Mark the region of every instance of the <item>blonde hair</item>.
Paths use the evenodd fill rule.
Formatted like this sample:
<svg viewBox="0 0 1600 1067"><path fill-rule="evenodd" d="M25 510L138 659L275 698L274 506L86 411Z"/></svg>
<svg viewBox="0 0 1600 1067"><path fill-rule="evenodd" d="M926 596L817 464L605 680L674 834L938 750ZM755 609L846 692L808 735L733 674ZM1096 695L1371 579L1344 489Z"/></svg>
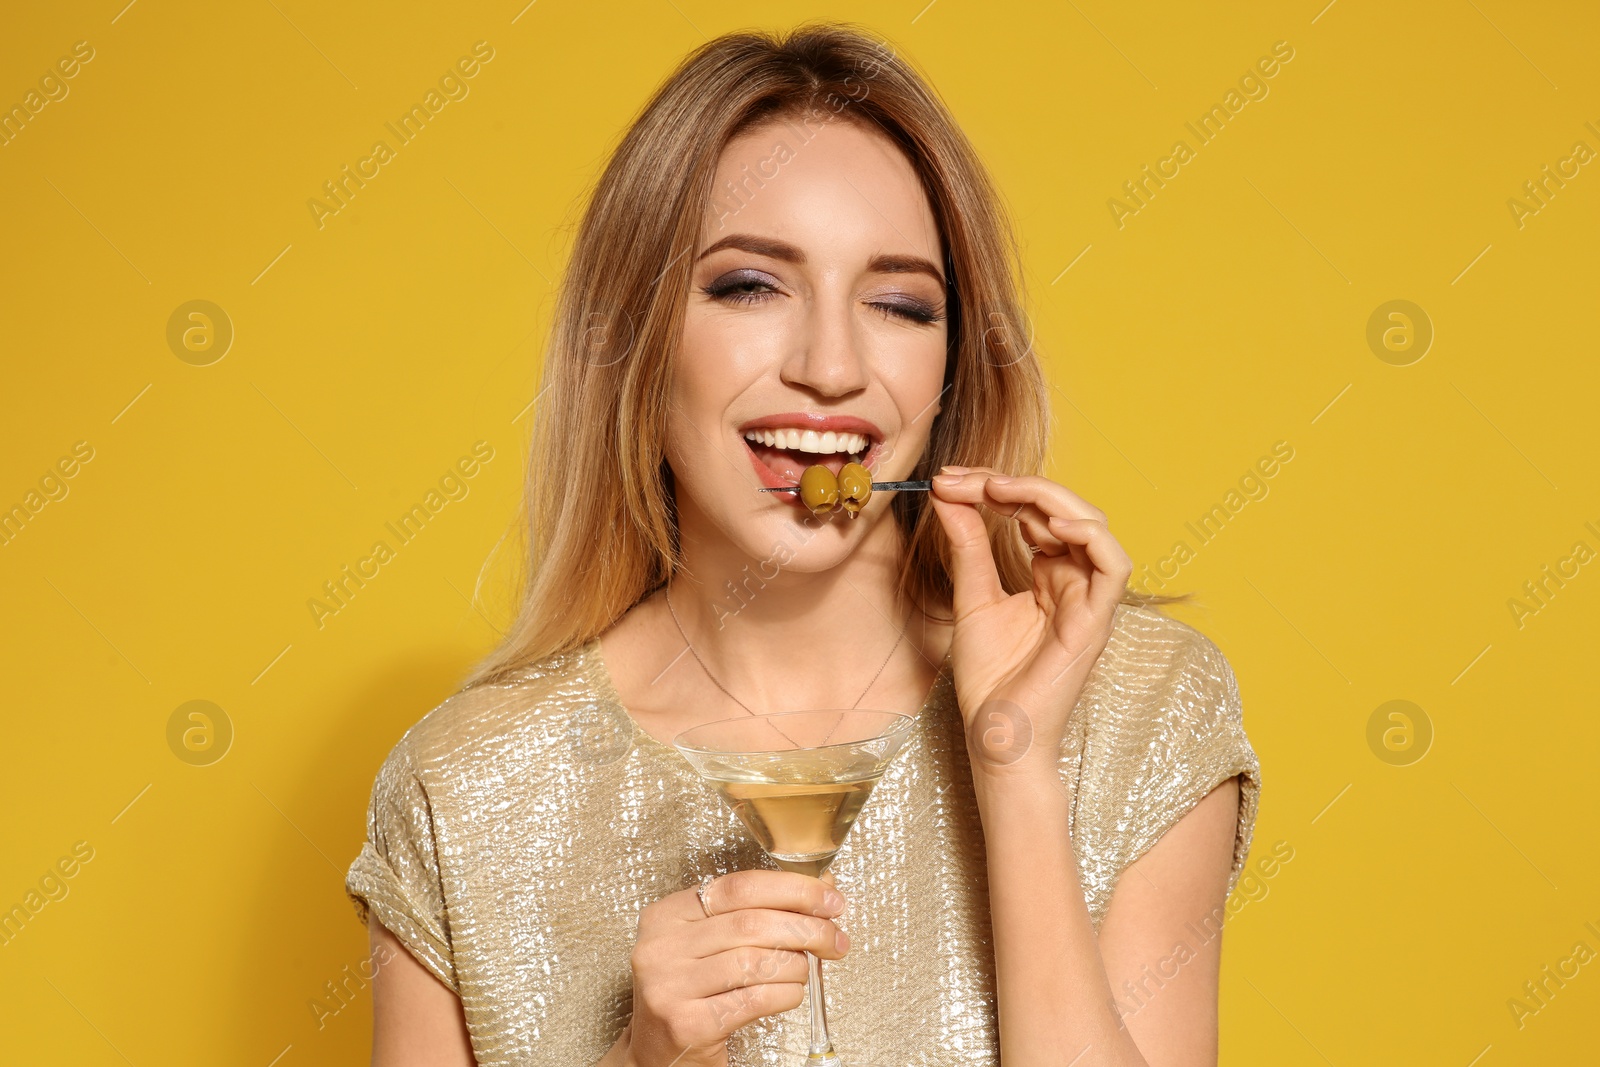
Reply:
<svg viewBox="0 0 1600 1067"><path fill-rule="evenodd" d="M466 684L493 681L600 635L680 567L671 472L664 459L668 392L698 235L723 147L737 134L770 122L813 116L850 121L884 134L902 149L921 178L943 238L950 291L945 389L927 448L910 477L925 478L945 464L991 467L1019 474L1040 472L1047 445L1049 414L1041 363L1028 342L1015 237L986 170L950 114L919 75L887 43L847 23L805 24L784 35L742 31L717 38L691 52L644 106L615 148L586 206L559 294L535 416L523 511L524 565L516 620L500 644L474 669ZM949 544L923 493L901 493L891 507L906 544L900 586L925 611L950 604ZM1031 557L1014 523L987 514L995 562L1007 593L1031 587ZM1148 604L1174 599L1127 591L1124 602Z"/></svg>

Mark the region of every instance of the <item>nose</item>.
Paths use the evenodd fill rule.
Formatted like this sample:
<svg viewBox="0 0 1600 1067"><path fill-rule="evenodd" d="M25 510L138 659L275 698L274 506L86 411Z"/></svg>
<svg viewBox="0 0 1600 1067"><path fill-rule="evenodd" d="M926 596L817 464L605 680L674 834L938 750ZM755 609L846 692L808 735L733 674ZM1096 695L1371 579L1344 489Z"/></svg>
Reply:
<svg viewBox="0 0 1600 1067"><path fill-rule="evenodd" d="M785 383L808 389L826 397L841 397L865 388L868 381L868 369L853 315L853 300L844 293L825 295L820 293L809 303L802 328L790 355L782 367L781 378Z"/></svg>

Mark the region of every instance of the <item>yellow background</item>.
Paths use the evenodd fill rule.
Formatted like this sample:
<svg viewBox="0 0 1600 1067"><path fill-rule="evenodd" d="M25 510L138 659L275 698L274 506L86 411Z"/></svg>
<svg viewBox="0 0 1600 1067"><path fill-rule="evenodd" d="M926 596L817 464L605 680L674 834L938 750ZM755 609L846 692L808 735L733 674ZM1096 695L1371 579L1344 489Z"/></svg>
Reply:
<svg viewBox="0 0 1600 1067"><path fill-rule="evenodd" d="M1180 615L1215 638L1235 666L1266 781L1255 856L1284 840L1295 852L1229 924L1220 1011L1225 1064L1553 1065L1594 1059L1600 963L1590 962L1519 1028L1506 1003L1582 942L1600 952L1600 866L1595 847L1595 651L1600 564L1590 563L1519 627L1507 603L1581 541L1600 551L1594 323L1600 164L1589 163L1519 228L1506 202L1581 141L1600 151L1600 24L1591 5L1301 3L1004 5L945 0L848 5L524 2L345 6L286 0L228 5L102 2L14 9L0 38L0 104L17 102L81 39L96 55L0 154L5 220L0 507L16 505L78 440L95 455L0 553L6 621L0 909L19 903L79 840L95 854L0 952L0 1062L332 1065L365 1059L370 1000L364 993L321 1026L309 1003L365 955L340 879L359 845L371 776L399 733L448 694L507 619L504 552L472 604L478 571L512 521L543 336L579 200L621 127L679 57L709 34L832 14L884 32L931 77L996 173L1023 234L1037 337L1057 388L1054 474L1104 508L1138 563L1154 563L1279 440L1295 455L1168 586L1200 594ZM481 39L495 50L469 86L320 230L306 204ZM345 608L318 628L306 604L481 439L495 457ZM1279 40L1295 57L1120 230L1106 202L1159 158ZM237 333L225 358L206 367L179 361L165 339L173 310L196 298L220 305ZM1421 361L1394 367L1367 346L1368 316L1396 298L1422 307L1436 335ZM194 767L168 748L168 718L191 699L219 705L236 732L225 759ZM1368 745L1368 718L1395 698L1419 705L1434 735L1421 761L1393 766Z"/></svg>

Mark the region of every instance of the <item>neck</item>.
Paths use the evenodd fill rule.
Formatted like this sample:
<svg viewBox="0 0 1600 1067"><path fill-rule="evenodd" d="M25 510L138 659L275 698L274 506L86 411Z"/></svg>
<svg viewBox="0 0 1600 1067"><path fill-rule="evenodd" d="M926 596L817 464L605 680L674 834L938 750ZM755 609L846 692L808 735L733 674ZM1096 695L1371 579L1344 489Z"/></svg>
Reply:
<svg viewBox="0 0 1600 1067"><path fill-rule="evenodd" d="M680 541L685 568L670 582L671 604L699 662L687 654L671 673L710 672L698 685L721 683L736 701L757 713L806 708L878 706L910 711L920 702L935 670L928 661L924 615L900 593L898 578L904 550L901 535L892 517L884 513L871 520L835 517L833 522L873 522L855 551L834 568L803 574L790 565L813 538L838 535L836 531L796 521L767 558L750 558L693 516L681 516Z"/></svg>

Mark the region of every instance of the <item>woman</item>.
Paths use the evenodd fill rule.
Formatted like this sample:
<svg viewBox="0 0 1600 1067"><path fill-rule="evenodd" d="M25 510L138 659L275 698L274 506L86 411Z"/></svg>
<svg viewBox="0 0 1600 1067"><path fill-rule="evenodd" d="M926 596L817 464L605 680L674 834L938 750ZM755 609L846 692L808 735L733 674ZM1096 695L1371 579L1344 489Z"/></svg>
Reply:
<svg viewBox="0 0 1600 1067"><path fill-rule="evenodd" d="M1260 783L1229 666L1212 642L1125 589L1131 565L1096 508L1041 475L1047 414L1040 365L1024 337L1011 234L981 164L931 90L884 44L846 27L823 24L787 36L729 35L699 48L656 93L617 147L588 206L562 289L528 474L529 578L514 629L462 689L405 734L378 775L366 842L347 882L373 939L376 1064L793 1065L806 1051L805 949L824 959L834 1042L852 1063L1195 1064L1215 1062L1220 917L1249 847ZM851 705L915 713L918 725L824 880L777 871L670 743L684 728L729 717ZM757 492L855 456L881 480L933 477L932 492L876 493L861 516L815 518L789 494Z"/></svg>

